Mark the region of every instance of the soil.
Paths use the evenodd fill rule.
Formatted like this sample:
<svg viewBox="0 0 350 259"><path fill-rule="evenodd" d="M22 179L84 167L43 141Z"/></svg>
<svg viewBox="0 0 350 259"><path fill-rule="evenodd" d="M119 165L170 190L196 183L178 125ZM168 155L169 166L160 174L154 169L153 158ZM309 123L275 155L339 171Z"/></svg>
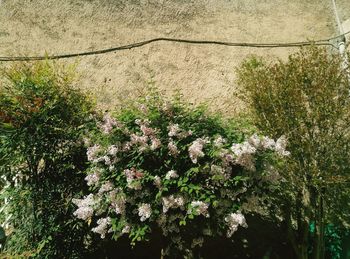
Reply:
<svg viewBox="0 0 350 259"><path fill-rule="evenodd" d="M118 46L156 37L169 37L228 41L235 42L291 42L327 38L338 34L334 19L331 0L169 0L1 0L0 5L0 56L17 55L36 55L70 53ZM292 48L276 49L254 49L217 46L204 46L164 42L158 42L140 48L93 56L63 60L59 63L77 64L77 70L80 74L79 87L93 92L96 96L99 107L103 109L111 109L121 105L122 101L128 98L143 94L145 88L152 83L167 94L172 94L175 89L179 90L188 101L195 103L208 102L213 109L222 111L226 114L233 114L244 107L233 95L236 88L235 79L235 68L245 59L252 55L261 55L271 59L276 57L284 59L290 53L297 50ZM350 5L348 0L340 0L341 18L350 17Z"/></svg>

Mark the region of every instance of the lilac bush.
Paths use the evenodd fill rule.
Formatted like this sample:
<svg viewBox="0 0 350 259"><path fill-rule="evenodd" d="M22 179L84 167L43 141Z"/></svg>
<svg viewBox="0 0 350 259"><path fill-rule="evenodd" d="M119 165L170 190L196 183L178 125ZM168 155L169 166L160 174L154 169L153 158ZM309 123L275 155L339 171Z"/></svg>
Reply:
<svg viewBox="0 0 350 259"><path fill-rule="evenodd" d="M96 122L98 130L89 136L87 156L91 164L85 179L92 192L85 197L72 200L77 206L74 216L90 223L93 232L99 234L101 238L112 238L116 240L123 235L128 235L131 244L148 239L152 231L160 231L167 243L163 246L168 252L175 247L183 253L198 245L202 244L206 237L225 236L232 239L239 227L248 227L241 206L254 188L254 182L259 181L267 168L271 168L271 163L282 156L288 155L286 149L286 139L282 137L276 141L267 137L262 137L255 134L248 136L249 130L242 128L240 123L232 121L228 122L215 115L210 115L201 107L193 107L176 100L171 102L165 101L155 95L124 109L114 116L106 114Z"/></svg>

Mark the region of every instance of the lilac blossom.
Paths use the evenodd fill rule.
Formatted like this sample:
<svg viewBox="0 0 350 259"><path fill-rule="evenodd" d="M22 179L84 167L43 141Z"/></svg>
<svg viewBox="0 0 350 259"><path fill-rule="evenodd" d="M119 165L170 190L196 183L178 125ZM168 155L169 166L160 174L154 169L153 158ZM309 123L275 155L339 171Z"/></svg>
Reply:
<svg viewBox="0 0 350 259"><path fill-rule="evenodd" d="M199 157L203 157L204 155L203 151L202 151L205 144L209 142L208 141L207 139L197 138L188 149L190 158L191 159L193 163L197 163L197 161Z"/></svg>
<svg viewBox="0 0 350 259"><path fill-rule="evenodd" d="M122 172L124 173L126 177L127 183L128 188L132 189L139 190L142 188L140 181L137 180L140 180L143 176L144 175L143 173L138 171L134 168L130 168L132 169L126 169Z"/></svg>
<svg viewBox="0 0 350 259"><path fill-rule="evenodd" d="M84 179L87 183L88 186L92 186L97 184L99 182L100 178L100 172L98 171L94 171L94 172L87 175Z"/></svg>
<svg viewBox="0 0 350 259"><path fill-rule="evenodd" d="M162 187L161 186L161 178L159 176L155 176L153 180L154 185L158 188Z"/></svg>
<svg viewBox="0 0 350 259"><path fill-rule="evenodd" d="M96 156L98 152L100 149L100 145L95 144L94 146L90 147L87 148L87 155L88 161L93 161L97 158Z"/></svg>
<svg viewBox="0 0 350 259"><path fill-rule="evenodd" d="M130 225L125 225L122 230L123 235L124 234L129 233L131 229Z"/></svg>
<svg viewBox="0 0 350 259"><path fill-rule="evenodd" d="M170 195L170 196L162 198L163 212L165 213L171 208L183 208L185 202L184 201L183 197L179 196L175 197L174 195Z"/></svg>
<svg viewBox="0 0 350 259"><path fill-rule="evenodd" d="M85 220L86 220L92 217L94 212L93 205L94 207L95 202L93 194L89 194L89 195L84 197L84 199L72 199L72 201L76 206L77 204L78 208L73 214L75 216L80 219Z"/></svg>
<svg viewBox="0 0 350 259"><path fill-rule="evenodd" d="M289 156L290 154L290 152L286 151L287 141L286 137L284 136L282 136L276 141L275 146L275 150L279 155L284 156Z"/></svg>
<svg viewBox="0 0 350 259"><path fill-rule="evenodd" d="M98 192L99 195L101 195L106 192L110 191L114 188L113 184L109 181L108 181L103 184L101 186Z"/></svg>
<svg viewBox="0 0 350 259"><path fill-rule="evenodd" d="M116 145L112 145L108 147L108 151L107 151L109 155L114 156L116 155L118 151L118 147Z"/></svg>
<svg viewBox="0 0 350 259"><path fill-rule="evenodd" d="M191 213L193 210L196 214L201 215L202 215L206 217L209 217L209 211L208 213L209 204L206 203L201 201L192 201L191 203L192 211L188 211Z"/></svg>
<svg viewBox="0 0 350 259"><path fill-rule="evenodd" d="M215 147L220 148L226 143L226 139L225 139L221 136L219 135L214 141L213 143Z"/></svg>
<svg viewBox="0 0 350 259"><path fill-rule="evenodd" d="M169 154L175 157L179 154L179 151L176 145L172 139L171 139L168 144Z"/></svg>
<svg viewBox="0 0 350 259"><path fill-rule="evenodd" d="M99 126L103 133L108 134L113 130L113 127L118 126L120 126L119 125L116 120L111 117L110 114L106 113L103 118L103 122L99 124Z"/></svg>
<svg viewBox="0 0 350 259"><path fill-rule="evenodd" d="M179 176L175 170L171 170L168 172L167 173L165 177L165 179L169 180L174 178L178 178Z"/></svg>
<svg viewBox="0 0 350 259"><path fill-rule="evenodd" d="M250 144L246 141L240 144L233 144L231 148L236 158L235 162L248 170L253 171L255 171L255 163L254 156L253 156L256 152L256 148Z"/></svg>
<svg viewBox="0 0 350 259"><path fill-rule="evenodd" d="M153 150L154 150L158 149L161 145L161 143L159 139L154 137L152 138L151 139L151 145L150 149Z"/></svg>
<svg viewBox="0 0 350 259"><path fill-rule="evenodd" d="M97 222L98 226L92 229L92 231L98 234L100 234L101 238L104 239L107 232L108 227L111 223L111 221L110 217L105 217L107 218L100 218Z"/></svg>
<svg viewBox="0 0 350 259"><path fill-rule="evenodd" d="M225 216L225 221L228 226L229 229L227 233L227 237L231 237L233 234L233 233L237 231L238 227L239 226L246 227L244 228L248 227L244 216L239 210L238 212L229 214L226 218Z"/></svg>
<svg viewBox="0 0 350 259"><path fill-rule="evenodd" d="M275 144L276 144L274 140L268 137L264 136L262 140L262 144L263 148L267 150L267 149L274 150L275 146Z"/></svg>
<svg viewBox="0 0 350 259"><path fill-rule="evenodd" d="M138 215L140 216L140 220L143 221L144 221L149 218L150 218L150 217L152 213L151 207L150 204L148 204L144 203L140 205L138 209Z"/></svg>
<svg viewBox="0 0 350 259"><path fill-rule="evenodd" d="M178 124L170 124L168 127L169 133L168 131L168 135L169 137L173 137L177 136L177 134L181 131Z"/></svg>

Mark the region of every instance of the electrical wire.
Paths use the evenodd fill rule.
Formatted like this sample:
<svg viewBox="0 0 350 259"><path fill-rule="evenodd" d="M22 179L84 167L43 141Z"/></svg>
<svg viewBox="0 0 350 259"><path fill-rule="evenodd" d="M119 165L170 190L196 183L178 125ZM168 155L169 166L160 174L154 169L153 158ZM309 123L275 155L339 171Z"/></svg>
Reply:
<svg viewBox="0 0 350 259"><path fill-rule="evenodd" d="M190 44L205 45L218 45L234 47L264 48L277 48L296 47L300 47L313 45L320 46L330 46L335 47L330 41L337 39L346 35L350 33L350 31L346 32L346 33L330 38L320 40L312 41L295 42L285 43L253 43L241 42L243 43L235 42L214 41L210 40L191 40L187 39L167 38L162 37L160 38L155 38L148 40L121 46L98 50L75 53L55 55L35 56L0 56L0 62L15 61L28 61L47 60L51 60L69 58L102 54L124 50L128 50L140 47L156 42L173 42Z"/></svg>

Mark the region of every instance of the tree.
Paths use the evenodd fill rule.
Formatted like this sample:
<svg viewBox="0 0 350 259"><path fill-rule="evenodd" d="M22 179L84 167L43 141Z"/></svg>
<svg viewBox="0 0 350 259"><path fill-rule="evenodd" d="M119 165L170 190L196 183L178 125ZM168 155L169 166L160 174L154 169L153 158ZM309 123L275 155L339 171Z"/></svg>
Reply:
<svg viewBox="0 0 350 259"><path fill-rule="evenodd" d="M81 183L84 176L81 172L85 169L86 153L81 137L86 128L92 105L85 95L73 87L72 80L72 73L68 70L48 62L17 64L3 71L0 99L0 172L7 182L6 187L2 191L0 197L9 199L4 214L11 215L10 224L10 234L6 242L5 249L8 253L25 256L40 256L40 258L65 257L74 257L81 253L84 247L83 240L84 227L73 219L72 212L73 206L71 202L74 195L81 194L85 187Z"/></svg>
<svg viewBox="0 0 350 259"><path fill-rule="evenodd" d="M289 144L287 148L291 153L290 158L277 169L281 177L277 185L269 187L273 190L267 198L270 215L276 218L282 217L282 224L286 229L290 242L298 258L309 258L311 253L314 258L325 258L325 225L329 223L346 226L350 221L348 197L349 193L350 125L350 101L349 94L350 84L346 73L341 66L342 61L339 56L330 54L324 49L314 47L301 50L297 53L290 56L286 62L280 61L269 64L258 58L253 58L245 63L238 69L239 77L238 81L242 91L242 95L249 106L257 126L263 133L275 137L283 134L287 137ZM310 223L315 226L315 232L310 232Z"/></svg>

